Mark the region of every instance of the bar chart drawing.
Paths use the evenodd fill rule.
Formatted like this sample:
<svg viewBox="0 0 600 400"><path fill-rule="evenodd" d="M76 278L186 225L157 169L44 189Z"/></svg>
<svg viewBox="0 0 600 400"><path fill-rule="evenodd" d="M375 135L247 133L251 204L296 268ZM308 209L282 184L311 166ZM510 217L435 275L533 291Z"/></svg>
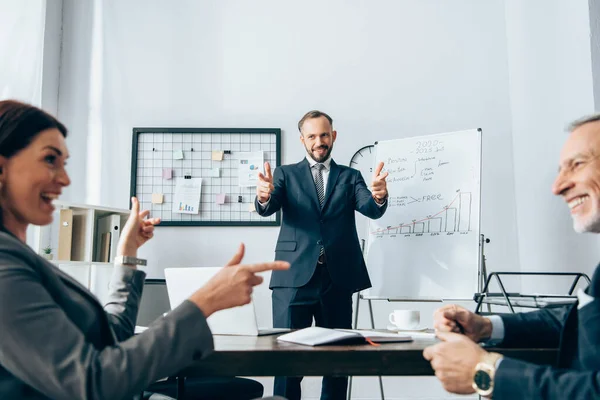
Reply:
<svg viewBox="0 0 600 400"><path fill-rule="evenodd" d="M387 173L388 207L380 218L368 220L368 226L363 230L366 241L364 249L365 260L372 286L365 296L370 299L404 300L411 301L426 300L472 299L473 293L477 292L480 275L479 265L481 260L480 246L481 176L481 129L470 129L461 131L378 141L375 147L374 160L384 161Z"/></svg>
<svg viewBox="0 0 600 400"><path fill-rule="evenodd" d="M458 191L453 200L441 210L433 214L415 219L406 218L408 222L402 222L397 225L378 229L370 234L377 235L419 234L430 233L463 232L470 232L472 229L471 221L472 213L472 193Z"/></svg>

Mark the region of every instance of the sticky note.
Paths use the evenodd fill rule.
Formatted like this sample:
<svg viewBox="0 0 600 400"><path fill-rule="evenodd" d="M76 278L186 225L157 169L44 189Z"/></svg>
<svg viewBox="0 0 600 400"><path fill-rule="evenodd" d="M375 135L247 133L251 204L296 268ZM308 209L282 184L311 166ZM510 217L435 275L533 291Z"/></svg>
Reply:
<svg viewBox="0 0 600 400"><path fill-rule="evenodd" d="M160 193L153 193L152 196L152 204L162 204L164 200L164 195Z"/></svg>
<svg viewBox="0 0 600 400"><path fill-rule="evenodd" d="M214 150L212 152L212 160L217 161L222 161L224 156L224 151Z"/></svg>
<svg viewBox="0 0 600 400"><path fill-rule="evenodd" d="M173 158L176 160L179 160L184 159L184 155L182 150L175 150L173 154Z"/></svg>
<svg viewBox="0 0 600 400"><path fill-rule="evenodd" d="M250 203L249 204L248 211L251 212L256 212L255 206L254 202Z"/></svg>
<svg viewBox="0 0 600 400"><path fill-rule="evenodd" d="M217 194L216 197L216 204L225 204L226 194Z"/></svg>
<svg viewBox="0 0 600 400"><path fill-rule="evenodd" d="M213 177L220 177L220 168L212 168L210 171L210 176Z"/></svg>
<svg viewBox="0 0 600 400"><path fill-rule="evenodd" d="M173 169L169 168L164 168L162 174L163 179L172 179L173 175Z"/></svg>

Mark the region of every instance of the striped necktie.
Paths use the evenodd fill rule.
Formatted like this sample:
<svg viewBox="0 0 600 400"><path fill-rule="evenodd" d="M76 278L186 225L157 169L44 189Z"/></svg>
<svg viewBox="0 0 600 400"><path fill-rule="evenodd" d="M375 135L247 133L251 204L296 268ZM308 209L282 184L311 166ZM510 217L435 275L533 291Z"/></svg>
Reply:
<svg viewBox="0 0 600 400"><path fill-rule="evenodd" d="M324 189L323 170L326 167L322 163L318 163L313 166L313 175L319 202L321 209L323 206L325 193ZM323 262L322 258L324 254L324 247L321 247L319 254L319 263Z"/></svg>
<svg viewBox="0 0 600 400"><path fill-rule="evenodd" d="M314 170L313 176L317 192L319 202L321 209L323 206L325 193L324 189L323 170L326 167L322 164L318 163L313 166Z"/></svg>

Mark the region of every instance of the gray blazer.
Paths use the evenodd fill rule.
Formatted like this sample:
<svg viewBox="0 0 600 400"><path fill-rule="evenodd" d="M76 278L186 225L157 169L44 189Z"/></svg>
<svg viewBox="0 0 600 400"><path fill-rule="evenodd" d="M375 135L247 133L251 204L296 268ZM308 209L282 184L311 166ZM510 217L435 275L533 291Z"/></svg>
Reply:
<svg viewBox="0 0 600 400"><path fill-rule="evenodd" d="M39 256L12 235L0 231L0 399L111 399L130 399L156 380L174 374L196 359L210 353L213 348L212 336L203 313L188 300L164 317L158 320L141 334L134 336L134 327L146 273L123 266L116 266L110 285L109 302L104 308L90 292L73 279Z"/></svg>

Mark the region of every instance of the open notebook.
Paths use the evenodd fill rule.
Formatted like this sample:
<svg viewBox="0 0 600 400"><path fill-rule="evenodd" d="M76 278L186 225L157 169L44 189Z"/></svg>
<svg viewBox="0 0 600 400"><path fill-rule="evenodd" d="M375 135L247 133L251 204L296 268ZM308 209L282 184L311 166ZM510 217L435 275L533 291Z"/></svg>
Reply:
<svg viewBox="0 0 600 400"><path fill-rule="evenodd" d="M368 342L379 343L402 342L411 342L413 337L396 333L390 333L368 330L357 330L333 329L318 327L310 327L279 336L276 340L280 341L312 346L331 344L370 343Z"/></svg>

